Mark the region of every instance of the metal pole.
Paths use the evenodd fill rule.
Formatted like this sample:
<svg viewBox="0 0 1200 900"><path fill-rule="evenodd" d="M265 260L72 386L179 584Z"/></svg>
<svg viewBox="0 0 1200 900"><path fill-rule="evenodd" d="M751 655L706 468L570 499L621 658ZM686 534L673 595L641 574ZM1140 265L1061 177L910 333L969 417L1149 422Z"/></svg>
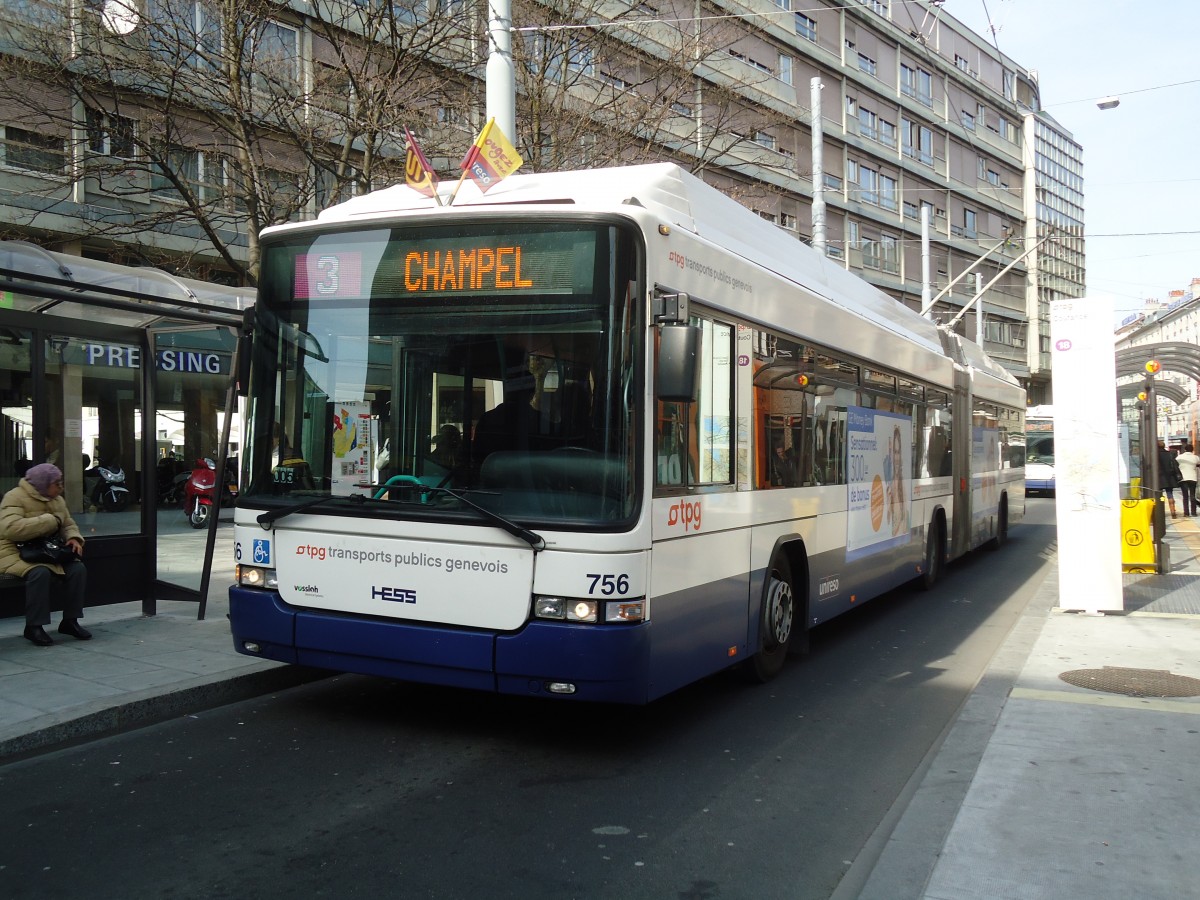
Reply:
<svg viewBox="0 0 1200 900"><path fill-rule="evenodd" d="M928 318L932 318L932 296L929 206L922 204L920 212L922 276L921 309Z"/></svg>
<svg viewBox="0 0 1200 900"><path fill-rule="evenodd" d="M512 54L512 19L511 0L489 0L489 54L485 70L486 92L486 118L495 120L498 127L513 144L517 145L515 119L515 70Z"/></svg>
<svg viewBox="0 0 1200 900"><path fill-rule="evenodd" d="M239 338L231 362L231 371L227 388L219 451L217 455L213 502L208 525L200 588L199 605L197 619L201 621L205 618L217 530L225 481L228 447L233 409L237 396L236 389L242 349L242 342ZM235 332L239 337L241 332Z"/></svg>
<svg viewBox="0 0 1200 900"><path fill-rule="evenodd" d="M984 322L982 304L982 273L977 272L975 276L975 282L976 294L979 299L976 309L976 336L975 341L982 349L984 341Z"/></svg>
<svg viewBox="0 0 1200 900"><path fill-rule="evenodd" d="M823 151L823 129L821 105L821 95L822 85L820 77L813 77L810 81L810 101L812 156L812 245L822 256L826 255L826 204L824 198Z"/></svg>

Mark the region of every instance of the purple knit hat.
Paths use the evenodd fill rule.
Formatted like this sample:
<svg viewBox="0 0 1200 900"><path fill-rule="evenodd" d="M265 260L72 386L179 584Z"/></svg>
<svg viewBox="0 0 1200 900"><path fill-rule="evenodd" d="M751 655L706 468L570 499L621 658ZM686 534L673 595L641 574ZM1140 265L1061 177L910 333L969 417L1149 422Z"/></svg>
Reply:
<svg viewBox="0 0 1200 900"><path fill-rule="evenodd" d="M53 464L44 463L32 467L27 471L24 477L38 492L44 495L50 486L64 477L61 470Z"/></svg>

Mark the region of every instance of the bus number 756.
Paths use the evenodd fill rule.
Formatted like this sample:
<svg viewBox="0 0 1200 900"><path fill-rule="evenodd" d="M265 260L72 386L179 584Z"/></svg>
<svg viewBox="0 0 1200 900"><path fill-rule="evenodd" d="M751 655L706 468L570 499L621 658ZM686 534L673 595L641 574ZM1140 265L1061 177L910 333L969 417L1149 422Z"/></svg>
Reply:
<svg viewBox="0 0 1200 900"><path fill-rule="evenodd" d="M592 580L588 591L589 595L595 595L598 587L601 594L606 596L619 595L626 595L629 590L629 579L627 574L622 574L615 576L611 574L596 574L588 573L585 577Z"/></svg>

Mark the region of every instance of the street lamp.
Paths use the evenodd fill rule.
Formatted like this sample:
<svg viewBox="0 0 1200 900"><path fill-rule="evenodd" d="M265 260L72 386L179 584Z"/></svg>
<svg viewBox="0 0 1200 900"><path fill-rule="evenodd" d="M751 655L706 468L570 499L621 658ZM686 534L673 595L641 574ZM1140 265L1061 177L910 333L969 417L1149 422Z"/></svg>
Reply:
<svg viewBox="0 0 1200 900"><path fill-rule="evenodd" d="M1107 110L1115 108L1120 105L1120 97L1112 96L1103 99L1097 102L1097 107L1101 110Z"/></svg>

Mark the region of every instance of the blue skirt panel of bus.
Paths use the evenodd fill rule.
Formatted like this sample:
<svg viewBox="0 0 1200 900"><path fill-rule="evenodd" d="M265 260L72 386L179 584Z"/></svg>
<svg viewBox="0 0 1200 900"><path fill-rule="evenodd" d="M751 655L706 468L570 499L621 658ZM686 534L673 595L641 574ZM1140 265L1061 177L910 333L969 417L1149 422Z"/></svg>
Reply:
<svg viewBox="0 0 1200 900"><path fill-rule="evenodd" d="M604 626L535 622L512 634L442 628L435 626L334 615L289 607L273 592L230 587L230 615L236 650L245 653L244 642L258 643L260 651L249 655L290 663L417 682L527 695L533 693L546 696L546 682L563 680L576 686L572 699L644 704L650 625Z"/></svg>
<svg viewBox="0 0 1200 900"><path fill-rule="evenodd" d="M235 649L245 654L292 664L296 663L294 611L281 605L276 594L269 592L232 586L229 590L230 621ZM243 646L246 641L258 644L260 649L255 653L248 653Z"/></svg>
<svg viewBox="0 0 1200 900"><path fill-rule="evenodd" d="M645 703L651 625L576 625L559 622L532 622L519 632L496 636L496 666L498 689L503 693L546 695L545 683L551 681L569 682L576 688L571 698L603 702Z"/></svg>

